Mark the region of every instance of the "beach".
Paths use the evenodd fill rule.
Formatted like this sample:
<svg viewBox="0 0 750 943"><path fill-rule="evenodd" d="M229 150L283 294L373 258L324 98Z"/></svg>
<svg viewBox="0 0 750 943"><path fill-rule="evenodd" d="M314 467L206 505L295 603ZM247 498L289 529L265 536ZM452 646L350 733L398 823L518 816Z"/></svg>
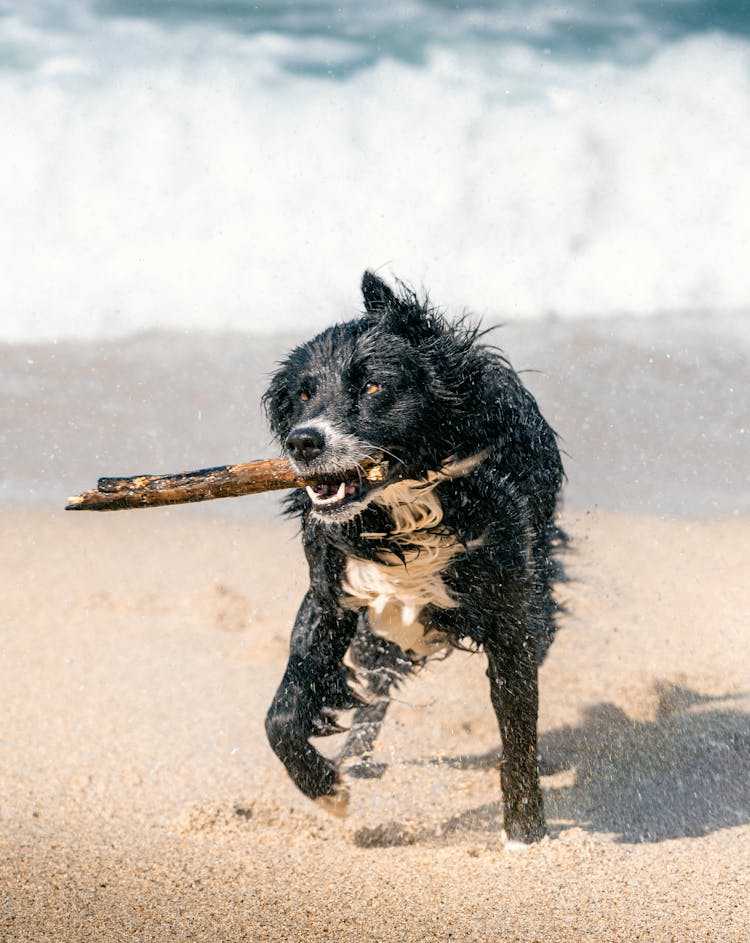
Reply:
<svg viewBox="0 0 750 943"><path fill-rule="evenodd" d="M578 0L414 0L408 4L175 0L4 0L0 6L0 683L0 943L183 943L473 941L480 943L746 943L750 938L750 291L750 19L747 1L589 4ZM501 347L558 435L565 469L560 520L570 536L559 631L540 673L539 752L549 836L519 853L503 848L497 722L491 710L483 653L453 652L397 691L372 757L378 778L351 779L349 818L333 819L297 791L265 740L264 718L286 664L291 626L307 585L299 537L274 494L111 514L65 513L66 498L94 487L99 477L174 473L279 456L260 403L270 376L289 350L329 325L362 313L361 278L367 268L446 313L481 323L483 342Z"/></svg>
<svg viewBox="0 0 750 943"><path fill-rule="evenodd" d="M746 891L750 879L749 590L745 575L750 549L750 518L690 521L612 512L568 512L564 521L574 540L562 596L569 610L541 674L540 746L549 838L515 854L502 849L498 797L498 732L490 707L482 654L455 653L403 686L388 716L373 759L386 767L381 779L352 781L351 815L343 822L328 817L296 791L264 740L263 717L285 665L289 629L305 584L304 563L292 523L213 517L192 507L88 516L38 508L5 507L0 514L3 571L2 702L3 797L0 806L0 938L4 941L310 940L717 941L742 943L750 933Z"/></svg>
<svg viewBox="0 0 750 943"><path fill-rule="evenodd" d="M494 332L560 435L566 469L562 522L572 538L559 598L567 610L540 676L540 755L549 837L518 854L503 850L499 798L499 737L480 654L456 653L429 666L396 694L375 750L381 778L351 780L350 816L334 820L298 793L266 742L263 718L285 667L291 624L307 583L295 522L282 518L276 496L247 497L180 507L100 514L63 512L65 496L92 486L99 475L173 471L275 455L258 402L274 364L299 337L152 333L112 342L0 346L0 403L5 452L0 519L1 671L0 938L4 943L107 941L418 941L714 941L742 943L750 937L747 895L750 867L750 498L747 482L748 347L743 318L687 319L514 323ZM320 744L335 752L336 737Z"/></svg>

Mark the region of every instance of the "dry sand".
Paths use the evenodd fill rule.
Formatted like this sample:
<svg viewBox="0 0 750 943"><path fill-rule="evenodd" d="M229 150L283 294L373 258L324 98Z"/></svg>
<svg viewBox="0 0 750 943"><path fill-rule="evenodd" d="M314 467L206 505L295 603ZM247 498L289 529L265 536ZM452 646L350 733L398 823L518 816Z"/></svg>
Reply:
<svg viewBox="0 0 750 943"><path fill-rule="evenodd" d="M330 819L295 791L264 740L263 716L283 669L290 625L305 582L302 558L290 524L216 520L191 508L98 516L14 508L0 512L2 587L1 667L0 940L9 941L384 941L750 941L747 897L750 884L750 519L695 523L613 514L567 515L576 549L569 562L575 581L563 588L570 610L542 672L541 743L550 838L522 853L503 852L499 838L497 735L480 656L455 653L403 689L386 722L375 759L386 765L382 779L352 782L352 815L343 823Z"/></svg>

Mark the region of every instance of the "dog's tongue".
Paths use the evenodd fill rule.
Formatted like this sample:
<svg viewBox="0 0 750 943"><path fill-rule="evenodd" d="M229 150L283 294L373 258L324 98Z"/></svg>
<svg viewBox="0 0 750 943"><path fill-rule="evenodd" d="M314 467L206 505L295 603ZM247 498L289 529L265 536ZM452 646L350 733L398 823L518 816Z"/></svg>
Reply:
<svg viewBox="0 0 750 943"><path fill-rule="evenodd" d="M340 489L340 483L326 483L313 488L317 497L325 499L330 497L337 496Z"/></svg>

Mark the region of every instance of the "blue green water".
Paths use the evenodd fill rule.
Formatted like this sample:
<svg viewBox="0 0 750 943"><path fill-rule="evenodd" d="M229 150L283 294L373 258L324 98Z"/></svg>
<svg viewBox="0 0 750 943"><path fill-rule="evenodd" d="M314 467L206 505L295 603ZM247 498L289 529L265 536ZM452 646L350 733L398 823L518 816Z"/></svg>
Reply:
<svg viewBox="0 0 750 943"><path fill-rule="evenodd" d="M295 0L291 2L212 2L208 0L49 0L30 4L21 0L6 0L0 6L0 15L48 33L72 31L85 38L85 31L122 17L167 30L201 27L222 30L246 36L279 36L299 42L317 43L319 55L301 55L298 61L285 61L285 69L341 78L356 70L368 68L381 59L392 59L413 66L425 66L431 50L441 46L460 50L469 56L490 55L509 45L520 45L545 54L571 59L641 61L667 43L712 32L743 39L750 37L750 1L716 2L709 0L615 0L593 4L576 0L563 6L550 0L449 2L445 0L420 0L410 3L369 3L362 0ZM0 63L17 67L25 60L23 39L4 41Z"/></svg>

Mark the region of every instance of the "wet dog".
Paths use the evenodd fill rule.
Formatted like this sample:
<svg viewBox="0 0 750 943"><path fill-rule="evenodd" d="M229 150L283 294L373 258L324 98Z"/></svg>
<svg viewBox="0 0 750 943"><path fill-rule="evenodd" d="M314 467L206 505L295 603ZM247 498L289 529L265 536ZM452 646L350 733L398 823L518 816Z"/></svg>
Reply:
<svg viewBox="0 0 750 943"><path fill-rule="evenodd" d="M342 815L348 800L344 769L367 776L367 759L386 711L391 689L431 658L454 647L482 648L487 655L490 695L502 738L501 786L507 840L529 844L545 835L545 825L537 762L538 668L554 635L556 610L552 585L562 574L555 554L565 539L554 519L563 472L555 435L502 353L481 343L479 330L464 320L453 323L402 285L395 291L368 271L363 278L364 316L333 326L291 353L275 374L263 400L271 427L298 473L321 483L292 493L287 509L300 517L311 582L293 627L288 665L266 719L269 742L300 791ZM323 757L309 738L341 732L340 712L356 711L342 751L334 761Z"/></svg>

